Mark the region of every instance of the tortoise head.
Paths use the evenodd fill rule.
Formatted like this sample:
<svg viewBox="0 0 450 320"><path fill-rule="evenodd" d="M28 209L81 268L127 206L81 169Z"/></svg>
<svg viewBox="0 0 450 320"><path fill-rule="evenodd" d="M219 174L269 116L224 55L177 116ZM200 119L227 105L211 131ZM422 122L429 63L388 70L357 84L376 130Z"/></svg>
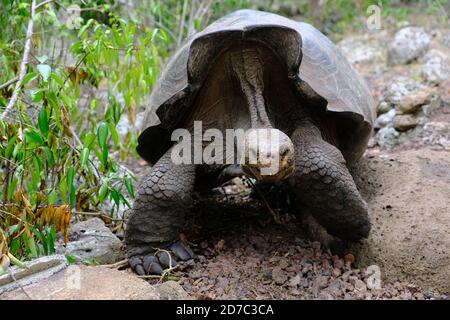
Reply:
<svg viewBox="0 0 450 320"><path fill-rule="evenodd" d="M244 139L244 159L242 167L245 174L262 182L273 182L282 180L288 178L294 171L294 147L290 138L280 130L271 128L248 129Z"/></svg>

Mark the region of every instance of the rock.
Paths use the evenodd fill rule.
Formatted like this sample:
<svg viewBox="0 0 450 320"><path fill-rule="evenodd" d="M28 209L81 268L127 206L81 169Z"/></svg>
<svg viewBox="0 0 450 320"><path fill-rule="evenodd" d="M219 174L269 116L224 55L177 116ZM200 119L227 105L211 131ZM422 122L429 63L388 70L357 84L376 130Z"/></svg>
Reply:
<svg viewBox="0 0 450 320"><path fill-rule="evenodd" d="M183 300L190 299L189 295L187 293L181 286L179 283L171 280L165 282L161 284L156 287L156 291L157 291L161 300Z"/></svg>
<svg viewBox="0 0 450 320"><path fill-rule="evenodd" d="M441 292L450 292L450 217L448 213L450 209L450 151L425 149L398 151L394 154L375 153L361 159L355 178L363 196L367 201L371 217L372 227L369 238L352 247L359 267L379 266L383 280L393 282L398 280L416 284L422 290L429 290ZM364 177L364 181L358 177Z"/></svg>
<svg viewBox="0 0 450 320"><path fill-rule="evenodd" d="M417 122L416 118L411 115L396 115L394 118L393 125L396 130L402 132L406 131L415 127L416 127L417 123Z"/></svg>
<svg viewBox="0 0 450 320"><path fill-rule="evenodd" d="M67 256L71 256L77 261L83 262L88 260L102 264L110 264L123 259L124 255L121 242L105 225L101 219L95 217L85 221L77 223L70 227L69 232L69 237L70 241L65 247L60 245L56 249L57 253L64 254Z"/></svg>
<svg viewBox="0 0 450 320"><path fill-rule="evenodd" d="M301 280L301 276L302 275L298 274L297 275L293 277L289 280L289 284L287 284L291 287L297 287L299 283L300 285Z"/></svg>
<svg viewBox="0 0 450 320"><path fill-rule="evenodd" d="M120 271L104 267L89 267L82 265L72 265L67 268L40 282L26 286L22 289L17 289L13 291L0 295L0 299L5 300L16 299L49 300L113 300L124 299L139 300L160 299L160 295L157 289L144 280L127 271Z"/></svg>
<svg viewBox="0 0 450 320"><path fill-rule="evenodd" d="M352 64L363 63L369 63L379 59L383 56L382 47L375 43L371 43L368 39L350 38L346 38L339 42L338 46L342 51L344 55Z"/></svg>
<svg viewBox="0 0 450 320"><path fill-rule="evenodd" d="M367 291L367 287L365 283L361 280L360 279L356 279L354 283L354 289L359 292L363 292Z"/></svg>
<svg viewBox="0 0 450 320"><path fill-rule="evenodd" d="M399 76L392 79L386 86L381 93L383 100L394 105L398 105L402 103L403 99L413 93L427 88L428 87L415 80L403 76Z"/></svg>
<svg viewBox="0 0 450 320"><path fill-rule="evenodd" d="M431 121L424 124L423 130L421 134L423 138L422 139L423 143L427 145L435 145L440 146L447 150L450 150L450 132L448 122L437 122Z"/></svg>
<svg viewBox="0 0 450 320"><path fill-rule="evenodd" d="M394 106L393 105L388 103L385 101L381 101L377 107L377 114L381 115L382 114L386 113L393 109Z"/></svg>
<svg viewBox="0 0 450 320"><path fill-rule="evenodd" d="M25 268L11 267L9 272L0 276L0 294L28 285L39 282L66 268L67 266L67 259L62 255L54 255L50 256L45 256L25 263ZM10 277L12 273L13 277Z"/></svg>
<svg viewBox="0 0 450 320"><path fill-rule="evenodd" d="M434 84L438 84L442 82L450 77L450 70L448 64L448 59L443 53L436 50L432 50L424 56L422 60L424 61L421 67L421 76L429 83Z"/></svg>
<svg viewBox="0 0 450 320"><path fill-rule="evenodd" d="M389 112L382 114L378 117L375 124L375 128L382 128L392 123L394 118L396 114L396 110L395 109L391 109Z"/></svg>
<svg viewBox="0 0 450 320"><path fill-rule="evenodd" d="M385 148L389 148L395 145L396 143L396 139L399 135L399 132L397 131L392 127L384 127L378 131L375 138L379 146Z"/></svg>
<svg viewBox="0 0 450 320"><path fill-rule="evenodd" d="M285 272L279 267L277 265L272 271L272 278L276 284L280 285L284 284L287 280L287 276Z"/></svg>
<svg viewBox="0 0 450 320"><path fill-rule="evenodd" d="M422 110L424 114L424 115L429 116L436 110L441 107L442 101L441 97L438 95L433 95L431 98L429 103L427 104L422 106Z"/></svg>
<svg viewBox="0 0 450 320"><path fill-rule="evenodd" d="M423 28L413 27L408 27L400 29L395 35L394 40L389 44L388 51L388 59L391 64L405 64L410 62L424 55L428 48L431 39L429 35L425 32Z"/></svg>
<svg viewBox="0 0 450 320"><path fill-rule="evenodd" d="M402 101L398 104L398 111L405 114L410 113L414 113L422 106L426 104L430 101L432 94L431 90L427 89L423 89L423 90L416 91L404 97Z"/></svg>

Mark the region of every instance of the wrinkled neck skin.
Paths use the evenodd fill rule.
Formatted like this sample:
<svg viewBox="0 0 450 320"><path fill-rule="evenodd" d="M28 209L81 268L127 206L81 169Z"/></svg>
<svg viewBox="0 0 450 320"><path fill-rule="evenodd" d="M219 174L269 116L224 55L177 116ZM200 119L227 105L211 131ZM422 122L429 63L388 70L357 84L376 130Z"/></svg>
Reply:
<svg viewBox="0 0 450 320"><path fill-rule="evenodd" d="M263 94L264 90L264 66L257 49L251 48L243 48L231 54L231 60L232 68L241 85L241 89L247 101L248 110L250 115L251 128L258 130L248 134L245 139L244 151L245 157L245 164L242 166L243 172L259 181L275 182L286 178L294 171L293 162L293 144L289 137L278 129L273 128L266 111L266 107Z"/></svg>
<svg viewBox="0 0 450 320"><path fill-rule="evenodd" d="M267 115L263 93L264 89L263 71L264 67L256 49L248 48L243 48L243 49L232 54L231 58L232 68L240 82L241 88L247 100L251 123L251 127L254 129L265 128L272 128L272 126Z"/></svg>

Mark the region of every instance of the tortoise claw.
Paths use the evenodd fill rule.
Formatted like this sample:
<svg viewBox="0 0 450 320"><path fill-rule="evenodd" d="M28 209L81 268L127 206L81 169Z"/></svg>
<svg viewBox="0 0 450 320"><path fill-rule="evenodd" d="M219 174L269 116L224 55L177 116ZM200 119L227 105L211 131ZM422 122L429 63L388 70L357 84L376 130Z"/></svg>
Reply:
<svg viewBox="0 0 450 320"><path fill-rule="evenodd" d="M170 246L170 250L174 253L173 254L183 261L186 261L194 258L194 254L192 250L186 245L183 242L179 241Z"/></svg>

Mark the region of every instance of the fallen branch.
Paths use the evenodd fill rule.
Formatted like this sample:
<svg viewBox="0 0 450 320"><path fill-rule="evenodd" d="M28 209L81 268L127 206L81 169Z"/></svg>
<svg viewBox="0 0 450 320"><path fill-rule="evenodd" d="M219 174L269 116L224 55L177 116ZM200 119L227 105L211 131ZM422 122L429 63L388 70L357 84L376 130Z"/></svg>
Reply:
<svg viewBox="0 0 450 320"><path fill-rule="evenodd" d="M20 66L20 70L17 82L12 96L8 104L0 117L0 121L7 117L16 103L19 95L21 85L24 77L26 73L26 68L28 64L28 58L30 53L31 47L31 41L33 34L34 22L34 18L36 10L36 1L32 0L31 5L30 13L30 17L27 30L23 56Z"/></svg>
<svg viewBox="0 0 450 320"><path fill-rule="evenodd" d="M116 221L125 222L125 219L115 218L109 216L101 212L87 212L73 211L74 214L83 215L87 215L91 216L100 217L111 220L112 221Z"/></svg>
<svg viewBox="0 0 450 320"><path fill-rule="evenodd" d="M128 266L128 259L123 259L125 260L122 260L112 264L108 264L102 265L100 266L114 269L117 269L123 267Z"/></svg>

